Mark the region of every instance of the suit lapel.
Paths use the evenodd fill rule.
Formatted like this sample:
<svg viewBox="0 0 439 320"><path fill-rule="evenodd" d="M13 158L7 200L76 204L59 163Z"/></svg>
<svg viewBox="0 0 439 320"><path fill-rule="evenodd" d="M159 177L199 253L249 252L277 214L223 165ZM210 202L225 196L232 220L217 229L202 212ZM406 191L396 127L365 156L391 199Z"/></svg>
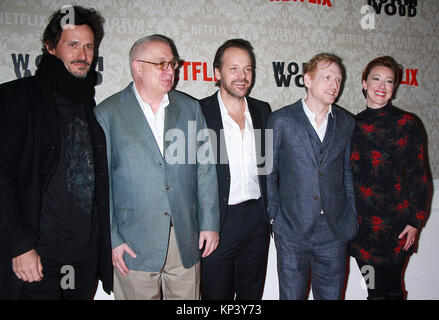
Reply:
<svg viewBox="0 0 439 320"><path fill-rule="evenodd" d="M131 83L124 93L121 98L122 102L121 104L122 106L120 110L122 114L126 119L130 125L138 134L139 139L144 143L147 148L151 150L152 154L157 153L161 158L162 156L160 150L155 140L153 133L137 100L132 87L135 84Z"/></svg>
<svg viewBox="0 0 439 320"><path fill-rule="evenodd" d="M260 110L254 106L251 100L247 99L249 111L251 116L254 132L255 146L258 175L259 186L262 200L266 203L266 199L264 195L266 194L266 182L263 174L261 174L261 171L264 171L266 163L265 162L259 163L260 158L264 157L264 160L266 156L265 151L265 129L262 125L262 118ZM258 136L256 133L255 129L258 129L260 133Z"/></svg>
<svg viewBox="0 0 439 320"><path fill-rule="evenodd" d="M176 126L179 116L180 112L180 108L175 102L172 98L172 95L169 95L169 104L165 109L164 130L163 138L164 140L163 144L164 146L163 150L165 151L169 147L170 141L165 141L166 133L169 130L176 128Z"/></svg>
<svg viewBox="0 0 439 320"><path fill-rule="evenodd" d="M223 128L224 130L221 114L220 108L217 95L218 91L213 95L212 94L211 99L209 102L208 109L205 113L205 118L209 128L215 131L216 135L216 142L217 144L215 152L216 152L215 157L217 163L222 164L227 164L227 171L229 170L228 165L228 158L225 141L224 133Z"/></svg>
<svg viewBox="0 0 439 320"><path fill-rule="evenodd" d="M294 129L295 127L297 133L300 137L301 141L303 141L305 148L311 156L315 164L318 165L317 158L316 160L315 155L308 132L306 127L308 119L304 111L303 110L302 102L300 100L295 111L297 115L296 117L292 117L292 121L294 122Z"/></svg>
<svg viewBox="0 0 439 320"><path fill-rule="evenodd" d="M336 133L337 133L336 116L336 112L334 109L336 108L333 108L333 112L332 110L333 116L333 126L330 131L329 133L328 129L326 134L329 134L330 142L329 141L328 151L327 151L323 160L323 167L326 165L328 158L331 154L335 154L332 152L331 152L335 146L334 141L336 141L339 139L335 139ZM331 115L328 116L331 117Z"/></svg>
<svg viewBox="0 0 439 320"><path fill-rule="evenodd" d="M249 111L252 119L253 128L256 129L262 129L262 125L261 118L259 110L255 107L253 105L250 100L249 98L248 100L247 98Z"/></svg>
<svg viewBox="0 0 439 320"><path fill-rule="evenodd" d="M252 103L250 99L247 99L248 107L251 116L253 128L255 130L258 129L260 133L258 136L256 133L256 131L254 131L255 147L256 155L259 157L264 157L265 155L265 139L264 128L262 128L262 120L260 112ZM259 164L258 167L262 165L263 164Z"/></svg>

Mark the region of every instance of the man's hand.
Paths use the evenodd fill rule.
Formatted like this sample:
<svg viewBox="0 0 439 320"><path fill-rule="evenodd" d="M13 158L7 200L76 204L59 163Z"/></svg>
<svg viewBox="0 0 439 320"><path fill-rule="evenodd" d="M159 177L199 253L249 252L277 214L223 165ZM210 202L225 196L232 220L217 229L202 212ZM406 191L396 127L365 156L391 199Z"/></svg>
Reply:
<svg viewBox="0 0 439 320"><path fill-rule="evenodd" d="M121 274L126 275L129 273L129 269L127 267L123 257L125 252L127 252L131 257L136 258L137 256L133 250L125 243L123 243L112 250L112 260L113 266L117 268Z"/></svg>
<svg viewBox="0 0 439 320"><path fill-rule="evenodd" d="M205 248L203 253L202 256L204 258L210 255L217 247L219 243L219 236L217 232L211 231L202 231L200 232L199 243L199 247L200 251L203 247Z"/></svg>
<svg viewBox="0 0 439 320"><path fill-rule="evenodd" d="M40 257L34 249L26 252L12 259L12 268L17 277L21 280L27 282L37 282L42 280L43 276L43 269Z"/></svg>

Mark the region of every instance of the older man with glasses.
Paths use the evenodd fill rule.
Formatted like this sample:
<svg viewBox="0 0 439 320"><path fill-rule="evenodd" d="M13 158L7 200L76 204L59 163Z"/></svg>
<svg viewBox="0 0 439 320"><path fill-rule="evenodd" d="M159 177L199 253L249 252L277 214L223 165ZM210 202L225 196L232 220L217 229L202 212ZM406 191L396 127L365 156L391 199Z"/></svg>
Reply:
<svg viewBox="0 0 439 320"><path fill-rule="evenodd" d="M197 141L197 134L192 134L195 127L195 133L207 128L199 103L181 92L173 90L175 71L178 67L178 55L171 39L160 35L151 35L136 41L130 51L129 59L133 81L128 87L103 101L95 110L95 114L106 135L110 186L110 215L113 264L115 268L114 291L116 299L200 299L200 258L210 255L217 247L219 240L218 232L219 222L218 191L215 163L206 163L197 158L197 148L210 142ZM174 151L184 155L181 161L174 161ZM175 144L181 148L175 151Z"/></svg>

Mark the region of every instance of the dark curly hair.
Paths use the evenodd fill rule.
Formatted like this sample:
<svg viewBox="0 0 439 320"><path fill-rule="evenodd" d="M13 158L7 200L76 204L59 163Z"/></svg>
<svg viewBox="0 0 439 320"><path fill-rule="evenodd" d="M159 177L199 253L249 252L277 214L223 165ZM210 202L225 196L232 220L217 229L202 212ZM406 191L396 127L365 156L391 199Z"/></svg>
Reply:
<svg viewBox="0 0 439 320"><path fill-rule="evenodd" d="M92 30L94 35L94 39L95 55L102 40L104 35L104 30L103 26L105 19L101 16L99 12L91 8L86 8L79 6L72 6L74 13L74 21L67 21L70 23L76 25L88 25ZM50 49L55 49L61 37L63 30L62 25L63 19L68 12L68 8L62 8L52 14L48 24L45 29L41 40L42 42L42 48L43 54L48 54L46 47L46 43Z"/></svg>

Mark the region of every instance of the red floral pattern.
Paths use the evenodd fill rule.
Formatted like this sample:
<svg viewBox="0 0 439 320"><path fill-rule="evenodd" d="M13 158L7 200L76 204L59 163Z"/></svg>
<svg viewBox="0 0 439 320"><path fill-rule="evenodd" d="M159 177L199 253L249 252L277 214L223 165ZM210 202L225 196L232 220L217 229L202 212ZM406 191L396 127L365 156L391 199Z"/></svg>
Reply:
<svg viewBox="0 0 439 320"><path fill-rule="evenodd" d="M373 132L375 128L374 127L373 125L364 124L362 127L364 134L367 134Z"/></svg>
<svg viewBox="0 0 439 320"><path fill-rule="evenodd" d="M360 154L357 152L353 152L351 155L351 161L355 161L353 160L358 161L360 158Z"/></svg>
<svg viewBox="0 0 439 320"><path fill-rule="evenodd" d="M408 200L404 200L403 202L397 204L397 210L400 212L404 211L405 209L409 207L409 202Z"/></svg>
<svg viewBox="0 0 439 320"><path fill-rule="evenodd" d="M423 146L421 146L421 149L419 154L418 155L418 160L419 158L422 162L424 159L424 153Z"/></svg>
<svg viewBox="0 0 439 320"><path fill-rule="evenodd" d="M400 138L397 142L399 146L404 147L407 145L408 141L407 142L407 137L403 137L405 138Z"/></svg>
<svg viewBox="0 0 439 320"><path fill-rule="evenodd" d="M424 221L426 217L426 212L422 210L416 213L416 215L418 220L420 220Z"/></svg>
<svg viewBox="0 0 439 320"><path fill-rule="evenodd" d="M404 116L398 120L398 125L403 126L409 121L413 120L414 119L413 116L412 116L408 114L404 114L406 115L402 115Z"/></svg>
<svg viewBox="0 0 439 320"><path fill-rule="evenodd" d="M403 249L407 237L399 239L399 235L407 224L417 228L426 220L428 195L430 183L427 173L421 128L414 116L390 105L377 109L367 109L356 116L357 123L352 145L351 162L354 180L358 218L360 230L358 236L350 242L349 250L351 255L367 262L381 264L391 264L401 262L406 253Z"/></svg>
<svg viewBox="0 0 439 320"><path fill-rule="evenodd" d="M375 168L376 167L381 163L382 154L379 151L373 150L371 153L372 164Z"/></svg>
<svg viewBox="0 0 439 320"><path fill-rule="evenodd" d="M372 217L372 229L374 232L378 232L382 227L383 221L380 217Z"/></svg>
<svg viewBox="0 0 439 320"><path fill-rule="evenodd" d="M371 188L367 188L364 186L363 185L360 189L361 192L363 197L368 197L373 195L374 194L372 189Z"/></svg>
<svg viewBox="0 0 439 320"><path fill-rule="evenodd" d="M370 253L363 249L361 249L360 252L363 258L366 260L370 259L371 256Z"/></svg>

